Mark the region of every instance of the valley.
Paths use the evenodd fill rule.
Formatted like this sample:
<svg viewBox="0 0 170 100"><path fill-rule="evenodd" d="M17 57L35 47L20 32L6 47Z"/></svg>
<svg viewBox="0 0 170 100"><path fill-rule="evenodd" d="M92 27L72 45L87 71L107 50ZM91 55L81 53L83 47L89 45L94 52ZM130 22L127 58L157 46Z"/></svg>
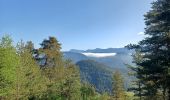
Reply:
<svg viewBox="0 0 170 100"><path fill-rule="evenodd" d="M75 63L78 67L80 70L81 81L86 81L93 85L99 93L100 92L107 92L111 93L112 85L112 76L113 72L117 71L117 70L121 72L124 78L125 82L125 87L128 88L131 84L131 79L128 75L128 69L126 65L134 65L132 62L132 56L133 51L128 50L125 48L114 48L102 49L96 48L98 49L84 50L79 50L73 49L69 51L63 53L65 59L69 59ZM104 83L101 83L102 82Z"/></svg>

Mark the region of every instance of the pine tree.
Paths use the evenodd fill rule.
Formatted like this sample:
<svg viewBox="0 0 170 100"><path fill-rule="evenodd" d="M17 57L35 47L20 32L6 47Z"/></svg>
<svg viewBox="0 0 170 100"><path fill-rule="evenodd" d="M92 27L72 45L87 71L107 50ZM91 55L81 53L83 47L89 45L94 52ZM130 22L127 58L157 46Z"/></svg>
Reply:
<svg viewBox="0 0 170 100"><path fill-rule="evenodd" d="M64 74L65 78L65 82L64 80L63 84L59 85L61 86L60 90L61 92L61 96L66 99L71 100L80 100L80 91L81 85L79 72L77 68L70 60L66 60L65 63L65 76Z"/></svg>
<svg viewBox="0 0 170 100"><path fill-rule="evenodd" d="M128 65L126 66L130 69L129 76L135 77L135 79L133 79L132 83L132 87L129 88L129 90L134 92L136 97L137 96L138 96L140 100L144 99L142 97L146 95L145 90L146 86L145 88L145 82L142 80L146 77L142 74L141 74L143 70L141 66L136 66ZM137 63L136 64L140 63L143 57L143 56L138 50L134 51L137 52L131 56L133 56L133 63Z"/></svg>
<svg viewBox="0 0 170 100"><path fill-rule="evenodd" d="M57 39L53 37L49 37L49 39L48 40L44 40L41 44L41 48L38 50L39 54L37 55L44 55L43 59L45 63L41 64L41 68L43 73L48 80L50 82L46 85L48 86L47 93L45 97L45 98L50 99L54 98L57 99L62 99L75 100L79 100L80 90L80 82L79 73L76 68L75 65L68 61L64 61L62 57L62 54L60 50L61 49L60 44L57 40ZM42 59L39 60L42 61Z"/></svg>
<svg viewBox="0 0 170 100"><path fill-rule="evenodd" d="M61 45L57 40L55 37L49 37L49 39L47 40L45 39L41 44L41 48L39 49L39 53L41 54L45 54L45 61L43 65L41 66L44 67L55 67L60 66L60 65L62 62L62 53L60 52L61 46Z"/></svg>
<svg viewBox="0 0 170 100"><path fill-rule="evenodd" d="M145 16L145 22L146 26L145 31L146 38L138 43L138 45L129 45L129 48L134 49L138 49L143 56L143 58L141 62L137 63L138 66L141 66L142 70L140 73L143 76L145 76L143 80L143 82L145 82L146 89L148 93L148 96L152 96L156 95L161 89L163 96L164 94L163 98L164 100L167 99L166 96L167 91L168 91L169 99L170 100L170 75L168 71L170 67L170 21L170 1L168 0L157 0L152 3L152 8Z"/></svg>
<svg viewBox="0 0 170 100"><path fill-rule="evenodd" d="M80 90L81 92L81 96L82 100L93 100L96 94L96 92L94 86L91 85L91 84L84 82L81 84L81 89Z"/></svg>
<svg viewBox="0 0 170 100"><path fill-rule="evenodd" d="M0 42L0 85L0 99L11 100L18 100L23 99L25 100L33 98L39 98L39 97L45 89L44 78L42 78L41 73L39 67L35 61L34 60L31 53L30 54L29 50L25 48L25 46L22 42L15 48L12 44L12 39L8 36L3 36Z"/></svg>
<svg viewBox="0 0 170 100"><path fill-rule="evenodd" d="M55 37L49 37L49 40L45 40L41 43L41 47L38 51L38 56L42 56L42 58L38 60L40 60L40 62L44 62L40 64L42 69L44 73L44 76L45 74L48 78L50 82L55 81L62 80L64 75L63 76L64 71L63 73L64 69L64 65L62 57L62 54L60 50L61 49L61 45L57 40Z"/></svg>
<svg viewBox="0 0 170 100"><path fill-rule="evenodd" d="M113 98L116 100L123 100L125 95L124 83L123 78L120 72L119 71L115 71L113 74L113 91L112 89L113 93Z"/></svg>
<svg viewBox="0 0 170 100"><path fill-rule="evenodd" d="M39 66L33 58L32 53L31 53L29 48L27 48L27 44L26 46L22 41L19 44L18 42L17 49L17 54L19 55L20 61L20 65L17 70L17 74L16 74L19 80L18 79L18 84L19 84L23 87L18 87L20 88L19 92L22 92L22 95L27 98L31 99L35 98L33 99L39 98L46 89L45 81L46 81L44 77L41 74L40 68ZM23 88L23 92L22 90Z"/></svg>
<svg viewBox="0 0 170 100"><path fill-rule="evenodd" d="M14 96L15 92L14 90L15 84L17 77L15 76L16 74L17 67L19 63L19 57L17 56L15 48L12 45L12 38L11 40L10 36L6 35L2 37L0 41L0 99L12 99L13 95L15 99L15 96L17 99L16 95Z"/></svg>

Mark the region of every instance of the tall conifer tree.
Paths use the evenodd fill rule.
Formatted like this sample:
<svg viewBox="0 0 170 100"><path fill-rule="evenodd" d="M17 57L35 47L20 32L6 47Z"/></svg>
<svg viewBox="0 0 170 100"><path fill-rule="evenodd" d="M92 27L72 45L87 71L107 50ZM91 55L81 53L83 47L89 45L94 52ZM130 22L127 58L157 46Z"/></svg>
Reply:
<svg viewBox="0 0 170 100"><path fill-rule="evenodd" d="M158 91L159 90L163 91L164 99L166 99L166 94L168 90L169 100L170 100L170 71L169 73L170 65L170 19L170 1L168 0L157 0L152 3L152 8L145 16L145 22L146 26L145 31L146 38L138 43L138 45L129 45L128 47L132 49L138 49L143 56L143 59L136 65L141 66L142 70L138 70L138 74L139 73L144 77L143 81L144 81L147 88L148 94L148 96L154 96Z"/></svg>
<svg viewBox="0 0 170 100"><path fill-rule="evenodd" d="M113 98L116 100L123 100L125 96L124 82L123 78L120 72L119 71L115 71L113 74L113 87L112 85L113 89L112 92L113 90Z"/></svg>
<svg viewBox="0 0 170 100"><path fill-rule="evenodd" d="M12 99L11 97L15 98L19 97L14 93L17 92L13 89L16 87L16 84L15 84L17 80L16 74L18 63L19 65L19 58L16 53L16 50L12 44L12 38L11 40L10 36L7 35L3 36L0 40L0 99Z"/></svg>

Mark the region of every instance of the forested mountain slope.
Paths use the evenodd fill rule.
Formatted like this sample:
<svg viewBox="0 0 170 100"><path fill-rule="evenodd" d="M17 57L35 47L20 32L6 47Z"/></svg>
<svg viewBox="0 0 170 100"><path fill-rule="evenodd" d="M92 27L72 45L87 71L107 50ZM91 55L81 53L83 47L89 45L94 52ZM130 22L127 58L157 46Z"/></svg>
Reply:
<svg viewBox="0 0 170 100"><path fill-rule="evenodd" d="M96 89L97 91L102 92L107 91L111 92L112 86L112 80L111 82L112 78L111 79L112 75L112 71L114 70L109 67L101 63L97 62L93 60L83 60L78 62L75 64L79 67L80 71L81 80L87 82L88 82L93 85Z"/></svg>

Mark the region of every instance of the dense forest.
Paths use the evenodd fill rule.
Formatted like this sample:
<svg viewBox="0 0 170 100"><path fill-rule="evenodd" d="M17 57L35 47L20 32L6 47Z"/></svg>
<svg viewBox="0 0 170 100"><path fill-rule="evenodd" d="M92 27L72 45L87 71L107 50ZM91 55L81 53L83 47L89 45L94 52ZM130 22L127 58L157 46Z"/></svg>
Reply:
<svg viewBox="0 0 170 100"><path fill-rule="evenodd" d="M25 42L22 40L15 44L14 44L12 39L9 35L5 35L1 37L0 42L0 100L170 100L170 0L158 0L153 2L151 10L144 15L145 19L146 28L145 29L145 38L137 44L130 44L126 46L126 48L134 50L133 57L133 61L134 65L126 65L129 69L129 78L133 76L134 81L131 81L131 86L127 89L125 86L125 80L120 70L114 70L106 69L105 66L94 61L90 60L84 60L79 62L75 64L70 60L64 59L63 55L61 51L61 45L58 40L54 37L50 37L46 39L42 40L39 48L34 48L34 43L31 41ZM91 75L92 76L97 77L94 79L92 79ZM101 82L99 86L95 84L98 83Z"/></svg>
<svg viewBox="0 0 170 100"><path fill-rule="evenodd" d="M95 66L95 67L78 67L69 60L63 59L62 54L60 50L61 49L60 44L55 37L49 37L49 39L45 39L41 44L41 47L37 49L34 49L33 43L30 41L26 43L22 41L18 42L15 47L12 43L12 39L7 34L1 38L0 43L0 80L1 78L0 85L0 99L3 100L60 100L104 100L111 99L111 94L102 92L101 93L96 90L94 85L90 84L86 81L81 81L80 76L79 69L89 72L92 68L96 68L96 72L88 73L84 72L84 74L89 74L97 75L96 77L100 78L100 75L105 75L105 78L109 78L109 76L111 80L111 75L107 75L103 70L107 70L102 66L92 61L87 61L93 63L85 63L88 64L92 64L89 66ZM113 81L116 86L114 91L122 94L115 95L120 97L126 94L125 90L123 85L123 79L120 73L114 73ZM81 64L86 64L82 62L77 63L77 65L81 66ZM102 67L97 70L96 66ZM121 91L115 90L121 88ZM103 79L99 81L106 80L106 79ZM91 68L87 70L86 68ZM110 70L110 74L112 73ZM101 86L96 86L99 87Z"/></svg>

